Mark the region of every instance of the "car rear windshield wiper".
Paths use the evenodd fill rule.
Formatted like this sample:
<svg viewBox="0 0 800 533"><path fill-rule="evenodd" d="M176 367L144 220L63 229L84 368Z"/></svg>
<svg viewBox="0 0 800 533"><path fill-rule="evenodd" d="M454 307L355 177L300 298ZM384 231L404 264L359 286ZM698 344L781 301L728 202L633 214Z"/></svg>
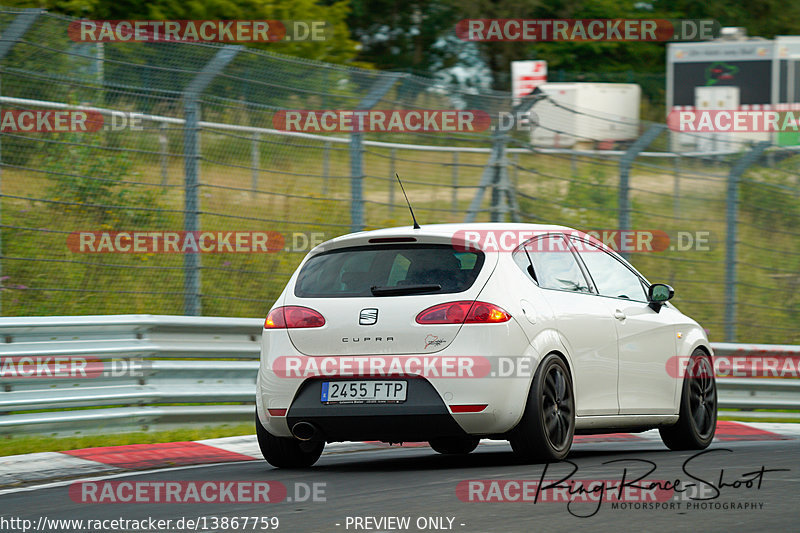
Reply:
<svg viewBox="0 0 800 533"><path fill-rule="evenodd" d="M415 294L419 294L438 291L442 288L440 284L414 284L412 285L390 286L372 286L370 289L374 296L389 296Z"/></svg>

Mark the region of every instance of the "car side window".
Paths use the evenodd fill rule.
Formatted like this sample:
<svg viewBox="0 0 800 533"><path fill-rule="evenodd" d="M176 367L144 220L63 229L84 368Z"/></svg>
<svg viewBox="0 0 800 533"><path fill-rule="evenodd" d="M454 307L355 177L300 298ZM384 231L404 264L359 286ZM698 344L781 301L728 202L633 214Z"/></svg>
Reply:
<svg viewBox="0 0 800 533"><path fill-rule="evenodd" d="M642 279L615 257L593 244L584 240L570 237L588 271L600 295L646 302L647 298Z"/></svg>
<svg viewBox="0 0 800 533"><path fill-rule="evenodd" d="M519 268L530 277L533 277L533 281L537 281L534 277L530 275L532 270L531 263L522 246L520 246L512 253L512 257L514 261Z"/></svg>
<svg viewBox="0 0 800 533"><path fill-rule="evenodd" d="M514 260L523 270L527 270L529 256L535 273L536 280L540 287L545 288L577 292L591 292L586 279L583 274L577 261L563 236L554 234L550 234L529 240L514 254Z"/></svg>

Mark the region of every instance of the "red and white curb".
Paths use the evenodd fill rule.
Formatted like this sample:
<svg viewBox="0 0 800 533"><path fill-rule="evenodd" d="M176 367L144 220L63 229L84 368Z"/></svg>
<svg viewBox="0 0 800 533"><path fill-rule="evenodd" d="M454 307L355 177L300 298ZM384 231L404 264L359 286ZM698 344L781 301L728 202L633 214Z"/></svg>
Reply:
<svg viewBox="0 0 800 533"><path fill-rule="evenodd" d="M46 452L0 457L0 494L12 492L25 485L39 484L57 480L84 478L93 475L106 475L156 469L164 469L246 461L263 460L255 435L249 435L188 442L162 443L93 448L60 452ZM719 421L715 442L788 440L800 439L800 424L776 423L747 423ZM635 443L661 441L657 429L637 434L619 433L604 435L575 435L574 446L605 442ZM347 442L328 444L325 449L325 455L388 448L388 444L377 442ZM508 446L505 441L482 440L481 446ZM426 447L427 443L408 443L394 448L413 448Z"/></svg>

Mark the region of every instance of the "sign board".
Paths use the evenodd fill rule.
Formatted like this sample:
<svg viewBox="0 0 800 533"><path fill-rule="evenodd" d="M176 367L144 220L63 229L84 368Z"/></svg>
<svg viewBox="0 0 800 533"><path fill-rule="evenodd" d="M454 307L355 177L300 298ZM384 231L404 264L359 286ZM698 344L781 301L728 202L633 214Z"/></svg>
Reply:
<svg viewBox="0 0 800 533"><path fill-rule="evenodd" d="M518 101L518 99L529 94L538 86L547 81L547 62L543 60L529 60L527 61L512 61L511 65L512 85L512 94L515 106Z"/></svg>

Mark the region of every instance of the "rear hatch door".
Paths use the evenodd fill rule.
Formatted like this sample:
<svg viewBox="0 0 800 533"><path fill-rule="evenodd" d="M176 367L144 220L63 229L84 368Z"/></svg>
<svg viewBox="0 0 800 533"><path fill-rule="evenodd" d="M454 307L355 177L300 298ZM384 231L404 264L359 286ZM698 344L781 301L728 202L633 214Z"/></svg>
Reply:
<svg viewBox="0 0 800 533"><path fill-rule="evenodd" d="M455 301L475 301L497 262L496 254L485 254L480 251L463 251L442 240L438 242L406 242L342 246L314 255L306 260L286 293L284 304L308 307L322 314L326 325L316 328L288 329L291 341L302 354L315 356L432 353L442 350L454 340L461 328L460 324L419 325L415 320L420 312L434 305Z"/></svg>

